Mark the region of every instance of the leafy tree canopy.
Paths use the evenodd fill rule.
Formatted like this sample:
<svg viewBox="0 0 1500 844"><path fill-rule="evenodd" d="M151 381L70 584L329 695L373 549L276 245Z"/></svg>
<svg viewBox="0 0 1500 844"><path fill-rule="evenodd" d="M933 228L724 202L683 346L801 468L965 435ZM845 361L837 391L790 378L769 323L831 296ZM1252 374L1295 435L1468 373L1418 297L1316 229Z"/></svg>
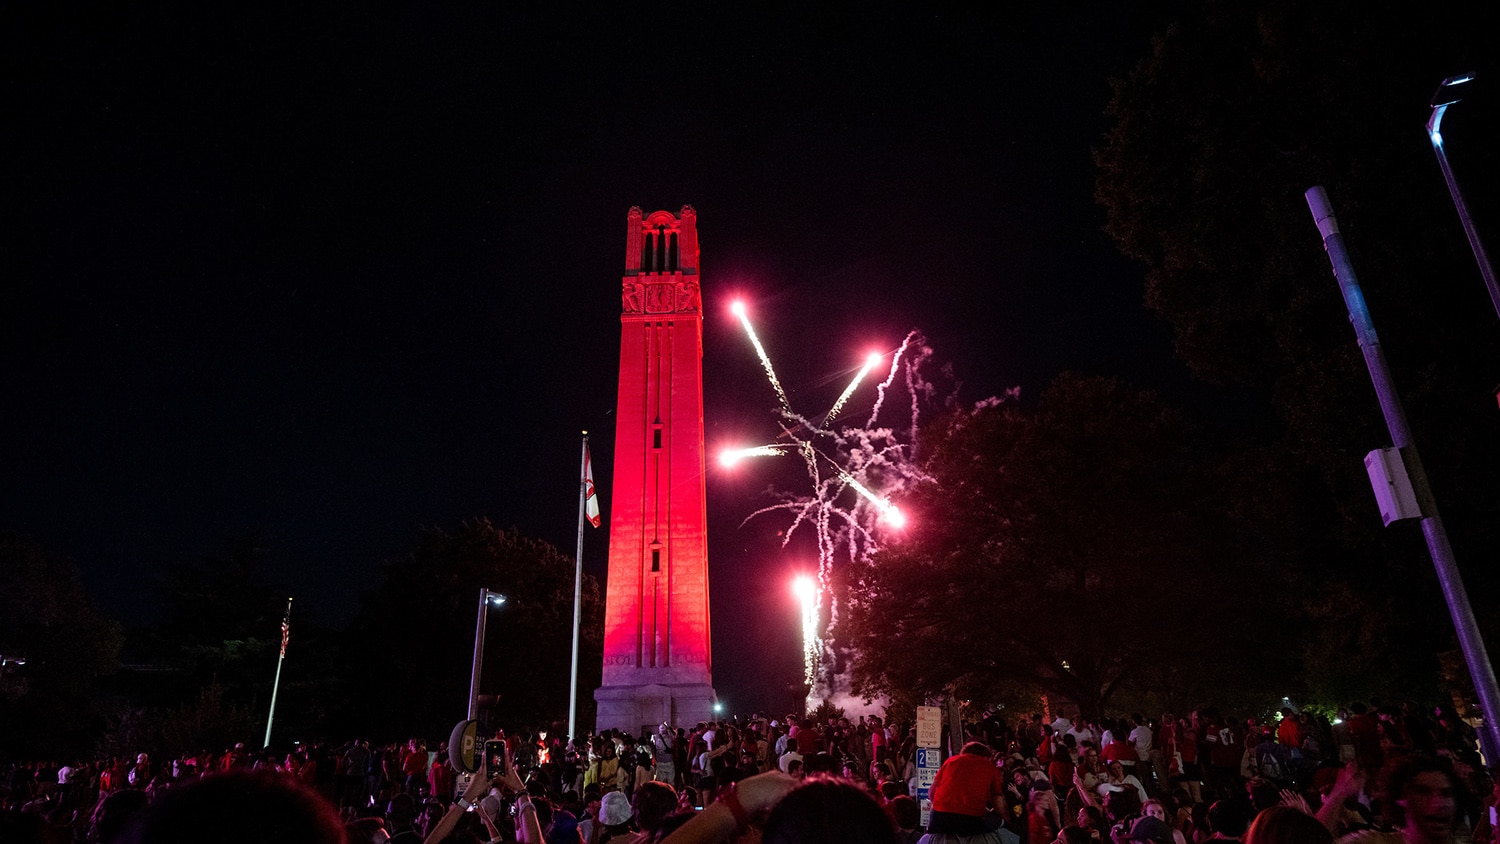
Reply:
<svg viewBox="0 0 1500 844"><path fill-rule="evenodd" d="M1116 380L1063 374L1045 391L1035 409L989 404L952 414L923 433L923 467L932 479L902 504L914 518L907 538L846 572L849 599L840 633L858 655L853 673L860 692L934 694L950 687L980 699L999 700L1006 688L1029 683L1072 700L1094 714L1132 678L1163 667L1198 666L1262 650L1264 641L1248 649L1223 636L1209 647L1206 634L1232 629L1252 609L1241 603L1234 584L1254 569L1245 544L1236 542L1227 503L1234 480L1220 476L1195 427L1156 398Z"/></svg>

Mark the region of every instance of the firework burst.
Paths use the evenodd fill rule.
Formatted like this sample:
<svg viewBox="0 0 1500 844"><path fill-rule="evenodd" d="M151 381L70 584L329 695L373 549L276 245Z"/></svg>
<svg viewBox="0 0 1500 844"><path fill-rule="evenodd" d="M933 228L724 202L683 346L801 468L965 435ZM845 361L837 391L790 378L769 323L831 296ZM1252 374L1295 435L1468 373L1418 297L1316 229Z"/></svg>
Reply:
<svg viewBox="0 0 1500 844"><path fill-rule="evenodd" d="M777 398L781 436L776 444L721 453L721 461L796 453L801 457L809 485L804 492L775 492L776 502L751 513L744 521L773 513L791 517L782 539L784 548L796 534L810 530L818 551L817 579L798 587L803 606L805 680L811 686L810 704L847 692L847 683L838 676L845 670L836 638L840 603L833 574L842 563L867 559L902 528L907 518L891 500L923 477L912 458L921 407L935 392L923 373L933 354L918 331L912 330L892 353L886 377L877 385L869 416L863 426L833 424L869 373L884 362L886 355L870 355L831 408L819 417L804 416L794 410L742 303L736 302L732 310L740 321ZM882 413L888 396L902 389L911 399L894 425L882 425Z"/></svg>

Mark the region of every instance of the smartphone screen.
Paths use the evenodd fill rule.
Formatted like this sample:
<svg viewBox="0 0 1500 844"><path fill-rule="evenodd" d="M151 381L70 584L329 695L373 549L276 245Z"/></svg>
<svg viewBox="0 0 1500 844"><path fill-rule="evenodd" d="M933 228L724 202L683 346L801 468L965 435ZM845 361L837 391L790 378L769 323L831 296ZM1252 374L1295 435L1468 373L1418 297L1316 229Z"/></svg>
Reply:
<svg viewBox="0 0 1500 844"><path fill-rule="evenodd" d="M505 743L501 741L489 741L485 742L486 777L492 778L506 774L505 761Z"/></svg>

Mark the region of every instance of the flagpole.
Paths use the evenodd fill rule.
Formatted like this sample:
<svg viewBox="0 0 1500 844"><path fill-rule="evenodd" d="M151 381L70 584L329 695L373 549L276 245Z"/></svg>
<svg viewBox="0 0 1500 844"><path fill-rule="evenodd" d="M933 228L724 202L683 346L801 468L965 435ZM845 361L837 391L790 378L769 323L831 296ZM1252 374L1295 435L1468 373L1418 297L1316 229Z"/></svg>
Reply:
<svg viewBox="0 0 1500 844"><path fill-rule="evenodd" d="M269 747L276 700L279 689L279 680L289 638L289 621L292 598L289 597L287 607L282 626L282 638L268 716L265 735L262 747Z"/></svg>
<svg viewBox="0 0 1500 844"><path fill-rule="evenodd" d="M568 742L574 742L578 735L576 718L580 629L581 621L581 595L583 542L588 480L588 437L587 430L583 431L580 470L580 492L578 509L577 536L575 559L575 581L572 648L571 661L568 733Z"/></svg>

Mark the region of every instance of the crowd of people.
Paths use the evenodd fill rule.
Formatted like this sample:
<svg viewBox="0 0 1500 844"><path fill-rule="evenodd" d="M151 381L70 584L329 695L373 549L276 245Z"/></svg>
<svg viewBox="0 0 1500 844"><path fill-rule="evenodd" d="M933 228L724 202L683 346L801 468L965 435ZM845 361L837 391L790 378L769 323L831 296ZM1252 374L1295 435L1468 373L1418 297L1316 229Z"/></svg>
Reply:
<svg viewBox="0 0 1500 844"><path fill-rule="evenodd" d="M1105 719L1030 714L1007 718L994 709L964 721L954 748L924 793L913 724L874 716L814 718L757 716L631 732L613 729L567 742L558 729L496 733L506 764L468 774L455 772L445 741L315 743L280 754L235 747L179 756L158 765L148 753L72 764L11 764L0 787L0 841L85 842L204 840L410 842L565 844L697 844L714 841L856 841L943 844L1083 844L1334 841L1367 844L1469 841L1496 844L1496 788L1480 761L1472 728L1446 708L1351 706L1331 721L1287 706L1268 721L1223 716L1218 710Z"/></svg>

